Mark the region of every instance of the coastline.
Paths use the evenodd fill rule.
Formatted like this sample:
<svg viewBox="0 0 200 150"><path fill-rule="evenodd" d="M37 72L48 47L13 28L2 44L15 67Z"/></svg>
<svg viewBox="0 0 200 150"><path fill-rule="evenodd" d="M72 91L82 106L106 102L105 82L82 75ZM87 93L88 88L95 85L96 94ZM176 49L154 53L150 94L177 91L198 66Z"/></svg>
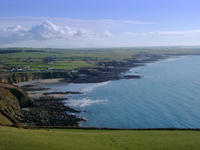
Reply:
<svg viewBox="0 0 200 150"><path fill-rule="evenodd" d="M109 81L113 80L128 79L139 79L142 77L139 75L122 75L122 73L126 72L132 68L143 66L146 64L165 59L170 58L169 56L166 57L158 57L150 59L150 58L141 61L129 60L125 63L108 62L104 64L104 68L85 68L79 69L79 75L75 78L71 79L57 78L59 79L49 79L35 80L22 83L18 83L17 85L22 87L29 95L34 101L35 109L29 108L22 109L22 114L25 116L22 123L26 126L71 126L80 127L80 122L87 121L83 118L79 118L76 114L82 112L69 107L63 102L68 100L68 98L62 98L69 94L83 94L79 91L52 91L44 86L49 84L66 83L66 84L73 83L100 83ZM57 120L54 118L60 118L60 117L65 119ZM86 74L87 76L81 76L80 74ZM40 87L43 85L43 88ZM50 113L55 112L57 113Z"/></svg>
<svg viewBox="0 0 200 150"><path fill-rule="evenodd" d="M81 111L73 109L68 105L64 103L69 100L67 95L76 94L82 94L82 91L70 90L64 91L59 89L54 91L46 85L53 84L55 85L60 83L63 84L69 84L73 83L78 84L87 84L94 83L92 84L107 82L114 80L127 79L139 79L143 76L135 74L128 75L124 73L129 70L136 67L145 66L152 63L169 59L175 59L178 57L187 55L161 55L150 56L137 60L133 58L125 61L115 62L116 61L106 62L99 62L99 66L102 66L102 63L104 67L92 68L79 68L77 73L73 73L71 77L67 76L67 78L62 78L42 79L16 83L14 84L20 87L29 94L29 95L33 100L34 107L23 108L22 113L24 117L21 123L26 126L52 126L56 127L65 126L71 126L80 127L81 122L88 121L82 117L77 117L80 116L76 113L86 112L85 110ZM58 117L60 119L54 119Z"/></svg>

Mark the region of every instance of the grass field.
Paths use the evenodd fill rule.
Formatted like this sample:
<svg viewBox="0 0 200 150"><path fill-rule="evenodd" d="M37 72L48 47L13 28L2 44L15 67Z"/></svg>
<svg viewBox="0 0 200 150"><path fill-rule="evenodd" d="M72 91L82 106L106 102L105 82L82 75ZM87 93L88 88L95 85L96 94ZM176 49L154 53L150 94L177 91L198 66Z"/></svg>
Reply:
<svg viewBox="0 0 200 150"><path fill-rule="evenodd" d="M25 129L21 129L10 127L0 127L0 150L200 150L200 131L149 131L136 131L114 130L92 130L70 129L43 129L37 130Z"/></svg>
<svg viewBox="0 0 200 150"><path fill-rule="evenodd" d="M120 61L125 59L134 58L138 59L138 54L156 54L160 55L173 54L200 54L199 48L170 48L137 48L105 49L97 49L89 50L83 49L79 50L55 49L41 49L21 48L17 48L15 49L0 49L0 71L9 71L13 68L18 67L25 67L25 72L32 71L43 71L47 68L58 69L71 70L76 68L85 67L96 67L99 61ZM3 53L4 50L8 52L11 50L19 50L11 53Z"/></svg>
<svg viewBox="0 0 200 150"><path fill-rule="evenodd" d="M106 50L95 51L79 50L47 50L43 49L42 51L34 51L24 50L20 52L6 53L0 53L0 67L7 68L7 71L14 67L29 67L26 71L34 71L36 70L43 71L47 68L58 69L71 70L76 68L85 67L94 67L98 61L102 61L121 60L126 58L130 58L135 52L126 50L124 52L122 51L114 51L110 50L106 51ZM46 58L50 58L50 62L45 62Z"/></svg>

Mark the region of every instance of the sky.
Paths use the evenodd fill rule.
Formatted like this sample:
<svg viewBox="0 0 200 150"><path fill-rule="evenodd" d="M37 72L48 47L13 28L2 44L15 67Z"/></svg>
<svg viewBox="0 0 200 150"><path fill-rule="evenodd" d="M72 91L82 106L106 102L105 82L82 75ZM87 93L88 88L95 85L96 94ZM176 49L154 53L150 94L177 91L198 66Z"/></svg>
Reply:
<svg viewBox="0 0 200 150"><path fill-rule="evenodd" d="M0 47L40 47L73 48L98 47L123 47L146 46L168 46L185 45L189 46L196 45L200 45L200 22L199 18L200 14L200 0L9 0L0 0Z"/></svg>

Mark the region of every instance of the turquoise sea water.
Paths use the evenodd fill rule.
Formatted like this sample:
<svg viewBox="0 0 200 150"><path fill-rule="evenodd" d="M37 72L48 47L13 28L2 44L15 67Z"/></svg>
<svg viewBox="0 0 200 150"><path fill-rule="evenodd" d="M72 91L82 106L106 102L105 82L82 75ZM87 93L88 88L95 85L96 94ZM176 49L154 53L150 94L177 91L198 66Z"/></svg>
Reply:
<svg viewBox="0 0 200 150"><path fill-rule="evenodd" d="M169 128L173 127L180 128L200 128L200 56L187 56L174 59L165 60L149 64L145 66L131 69L127 74L133 74L137 73L144 76L142 79L123 80L113 81L95 84L73 84L56 86L58 90L62 89L63 91L70 90L77 90L86 92L82 95L74 95L70 96L70 100L66 101L66 105L69 105L74 108L81 110L85 110L88 112L81 113L80 116L85 117L88 121L80 124L82 126L103 127L126 128Z"/></svg>

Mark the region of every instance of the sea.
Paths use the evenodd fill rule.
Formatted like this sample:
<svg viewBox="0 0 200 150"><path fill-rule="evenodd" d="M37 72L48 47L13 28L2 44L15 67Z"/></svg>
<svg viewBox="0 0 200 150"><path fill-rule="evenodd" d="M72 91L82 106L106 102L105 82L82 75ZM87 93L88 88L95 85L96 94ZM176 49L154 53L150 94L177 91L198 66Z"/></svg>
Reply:
<svg viewBox="0 0 200 150"><path fill-rule="evenodd" d="M52 91L78 91L83 92L83 94L75 95L65 95L70 99L65 101L66 105L78 110L82 110L84 112L77 114L77 115L86 119L86 122L81 122L79 126L88 127L115 128L122 128L126 129L133 128L200 128L200 56L183 56L159 61L147 64L143 66L132 68L123 74L133 75L138 74L143 77L140 79L124 79L98 83L78 84L56 83L48 85Z"/></svg>

